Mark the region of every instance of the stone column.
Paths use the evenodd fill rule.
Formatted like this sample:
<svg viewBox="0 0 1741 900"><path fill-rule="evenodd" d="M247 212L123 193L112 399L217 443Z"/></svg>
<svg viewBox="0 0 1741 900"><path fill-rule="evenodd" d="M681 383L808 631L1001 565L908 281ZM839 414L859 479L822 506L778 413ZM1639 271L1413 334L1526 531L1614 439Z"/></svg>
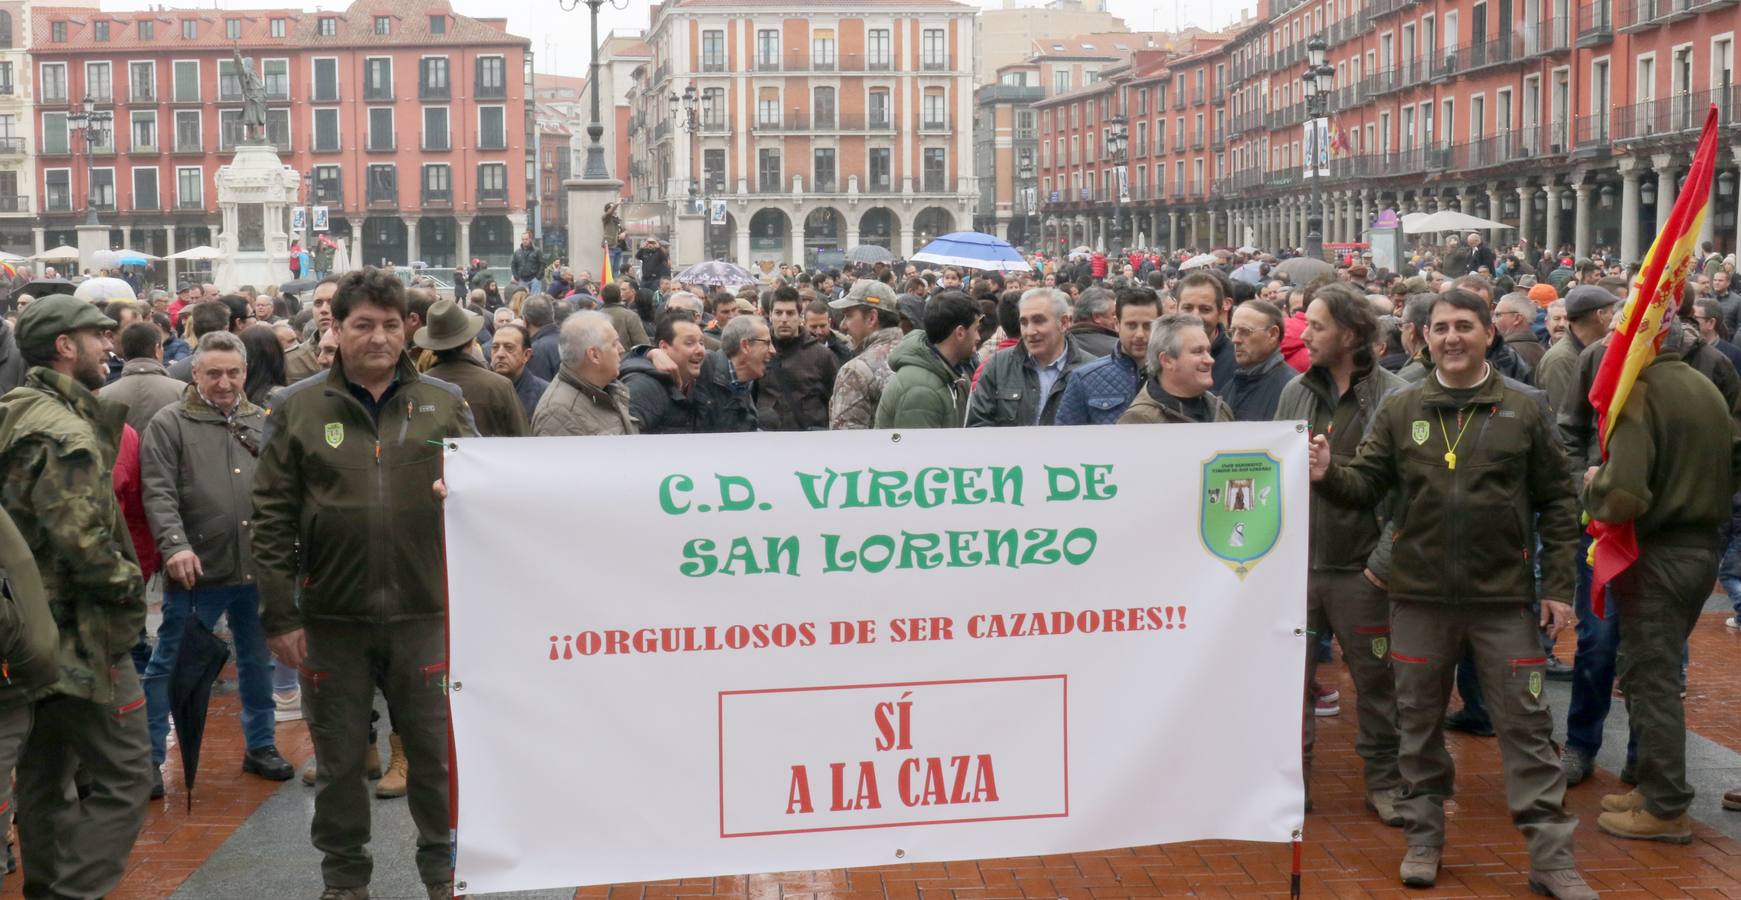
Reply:
<svg viewBox="0 0 1741 900"><path fill-rule="evenodd" d="M738 228L736 236L737 244L736 257L739 265L749 267L750 253L750 232L746 222Z"/></svg>
<svg viewBox="0 0 1741 900"><path fill-rule="evenodd" d="M1591 248L1591 221L1593 210L1591 199L1593 186L1583 181L1579 172L1579 180L1575 185L1576 200L1575 207L1574 251L1577 256L1584 257L1589 255Z"/></svg>
<svg viewBox="0 0 1741 900"><path fill-rule="evenodd" d="M419 251L418 231L420 216L403 216L406 232L406 244L407 264L412 261L421 259Z"/></svg>
<svg viewBox="0 0 1741 900"><path fill-rule="evenodd" d="M171 258L178 250L176 246L174 225L168 225L163 227L166 235L165 252L165 269L168 290L173 294L178 280L179 261Z"/></svg>
<svg viewBox="0 0 1741 900"><path fill-rule="evenodd" d="M1178 211L1169 209L1168 214L1168 250L1175 253L1180 249L1179 230Z"/></svg>
<svg viewBox="0 0 1741 900"><path fill-rule="evenodd" d="M1544 248L1557 255L1561 244L1561 218L1560 200L1563 187L1551 180L1546 186L1546 216Z"/></svg>
<svg viewBox="0 0 1741 900"><path fill-rule="evenodd" d="M1503 221L1502 216L1503 207L1501 191L1497 182L1491 184L1487 192L1489 207L1489 218L1495 221ZM1506 229L1491 229L1488 238L1489 246L1495 248L1503 246Z"/></svg>
<svg viewBox="0 0 1741 900"><path fill-rule="evenodd" d="M1533 184L1526 181L1518 186L1515 190L1518 197L1519 207L1519 225L1518 232L1520 237L1530 241L1532 247L1539 249L1533 230L1533 201L1535 192ZM1533 265L1535 260L1530 258L1529 262Z"/></svg>
<svg viewBox="0 0 1741 900"><path fill-rule="evenodd" d="M1652 156L1651 160L1658 177L1655 212L1656 230L1659 234L1666 226L1677 196L1677 179L1678 168L1675 164L1675 157L1671 154L1658 154Z"/></svg>
<svg viewBox="0 0 1741 900"><path fill-rule="evenodd" d="M1216 247L1219 243L1218 238L1219 233L1218 222L1219 214L1215 209L1211 208L1206 212L1207 244L1206 249Z"/></svg>
<svg viewBox="0 0 1741 900"><path fill-rule="evenodd" d="M36 226L32 228L34 249L33 253L38 254L43 253L47 248L45 242L45 228L40 226ZM39 271L41 267L33 264L33 268Z"/></svg>
<svg viewBox="0 0 1741 900"><path fill-rule="evenodd" d="M1640 260L1640 179L1642 174L1636 157L1627 156L1619 159L1619 171L1623 180L1621 211L1620 245L1619 252L1623 264L1632 265Z"/></svg>
<svg viewBox="0 0 1741 900"><path fill-rule="evenodd" d="M1718 200L1716 175L1722 168L1720 161L1714 167L1713 176L1708 188L1706 200L1706 213L1702 219L1698 242L1695 246L1695 252L1700 252L1705 242L1714 242L1715 234L1715 222Z"/></svg>
<svg viewBox="0 0 1741 900"><path fill-rule="evenodd" d="M470 228L474 218L470 216L456 216L457 231L455 248L456 261L462 269L470 264L471 257L470 246ZM570 258L570 263L577 262L575 258Z"/></svg>
<svg viewBox="0 0 1741 900"><path fill-rule="evenodd" d="M786 256L786 261L796 262L805 268L811 268L806 264L803 222L803 216L797 212L789 215L790 231L788 250Z"/></svg>
<svg viewBox="0 0 1741 900"><path fill-rule="evenodd" d="M910 221L901 228L899 256L903 259L910 258L916 250L914 229ZM749 239L747 226L741 243L744 249L740 265L749 258L748 243Z"/></svg>

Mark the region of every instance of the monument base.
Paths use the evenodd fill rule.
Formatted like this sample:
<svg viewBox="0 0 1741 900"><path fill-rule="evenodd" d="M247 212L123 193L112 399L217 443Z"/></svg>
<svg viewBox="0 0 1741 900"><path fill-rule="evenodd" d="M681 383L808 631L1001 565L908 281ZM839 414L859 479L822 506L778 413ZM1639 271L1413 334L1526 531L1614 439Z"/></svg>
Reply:
<svg viewBox="0 0 1741 900"><path fill-rule="evenodd" d="M605 252L603 214L606 205L620 201L621 180L607 179L570 179L563 182L568 210L568 238L567 257L569 264L577 273L584 270L597 276L602 273L602 262Z"/></svg>
<svg viewBox="0 0 1741 900"><path fill-rule="evenodd" d="M79 260L76 270L62 272L65 277L88 273L94 275L100 274L93 269L92 260L95 254L100 251L110 250L110 226L101 224L82 224L75 227L77 235L77 248L79 252Z"/></svg>
<svg viewBox="0 0 1741 900"><path fill-rule="evenodd" d="M247 284L263 290L291 280L289 261L288 208L295 206L301 175L281 162L273 145L261 142L238 143L230 163L219 168L216 177L219 207L223 225L217 246L226 256L213 268L220 289L228 291Z"/></svg>

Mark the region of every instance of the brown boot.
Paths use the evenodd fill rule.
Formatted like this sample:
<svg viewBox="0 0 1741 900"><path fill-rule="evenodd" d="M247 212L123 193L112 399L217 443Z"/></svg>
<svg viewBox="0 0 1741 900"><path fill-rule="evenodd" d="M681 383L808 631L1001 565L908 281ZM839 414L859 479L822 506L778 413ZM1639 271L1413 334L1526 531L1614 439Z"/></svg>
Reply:
<svg viewBox="0 0 1741 900"><path fill-rule="evenodd" d="M1624 794L1614 794L1604 795L1601 802L1601 807L1604 812L1619 813L1625 813L1644 808L1644 798L1640 790L1634 789Z"/></svg>
<svg viewBox="0 0 1741 900"><path fill-rule="evenodd" d="M371 737L366 753L365 766L367 779L376 780L383 778L383 771L376 741Z"/></svg>
<svg viewBox="0 0 1741 900"><path fill-rule="evenodd" d="M1741 789L1737 789L1726 792L1723 796L1722 803L1723 808L1727 810L1741 811Z"/></svg>
<svg viewBox="0 0 1741 900"><path fill-rule="evenodd" d="M1684 813L1670 818L1660 818L1641 807L1629 811L1619 812L1605 812L1599 816L1597 824L1601 831L1622 838L1658 841L1681 844L1690 843L1692 839L1691 821Z"/></svg>
<svg viewBox="0 0 1741 900"><path fill-rule="evenodd" d="M402 798L407 795L407 764L403 752L400 737L396 734L389 734L390 756L388 767L376 786L375 797L382 799Z"/></svg>

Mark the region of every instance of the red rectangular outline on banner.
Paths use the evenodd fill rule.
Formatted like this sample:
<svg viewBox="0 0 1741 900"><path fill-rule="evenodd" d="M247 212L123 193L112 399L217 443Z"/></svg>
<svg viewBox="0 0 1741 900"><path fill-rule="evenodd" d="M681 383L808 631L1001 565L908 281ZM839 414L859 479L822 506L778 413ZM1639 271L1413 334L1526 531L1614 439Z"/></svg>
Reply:
<svg viewBox="0 0 1741 900"><path fill-rule="evenodd" d="M1059 818L1069 816L1068 735L1068 676L1064 674L1043 675L815 686L767 689L718 691L716 731L718 746L720 838L754 837L900 827ZM723 702L728 695L746 695L909 687L933 685L950 685L1051 680L1061 681L1062 693L1063 769L1064 809L1060 812L1019 815L881 823L749 832L727 833L725 824L724 780Z"/></svg>

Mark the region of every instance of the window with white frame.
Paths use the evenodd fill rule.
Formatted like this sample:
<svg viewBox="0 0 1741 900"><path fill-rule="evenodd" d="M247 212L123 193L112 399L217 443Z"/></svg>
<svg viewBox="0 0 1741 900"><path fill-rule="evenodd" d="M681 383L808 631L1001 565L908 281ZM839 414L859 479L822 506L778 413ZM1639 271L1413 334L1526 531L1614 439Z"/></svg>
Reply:
<svg viewBox="0 0 1741 900"><path fill-rule="evenodd" d="M316 108L313 112L313 130L312 149L316 152L335 152L341 148L340 110L336 108Z"/></svg>
<svg viewBox="0 0 1741 900"><path fill-rule="evenodd" d="M178 209L203 209L205 205L203 194L204 179L203 168L196 166L177 168L177 182L176 205Z"/></svg>
<svg viewBox="0 0 1741 900"><path fill-rule="evenodd" d="M43 63L40 68L39 99L46 103L65 103L68 99L67 67L65 63Z"/></svg>

